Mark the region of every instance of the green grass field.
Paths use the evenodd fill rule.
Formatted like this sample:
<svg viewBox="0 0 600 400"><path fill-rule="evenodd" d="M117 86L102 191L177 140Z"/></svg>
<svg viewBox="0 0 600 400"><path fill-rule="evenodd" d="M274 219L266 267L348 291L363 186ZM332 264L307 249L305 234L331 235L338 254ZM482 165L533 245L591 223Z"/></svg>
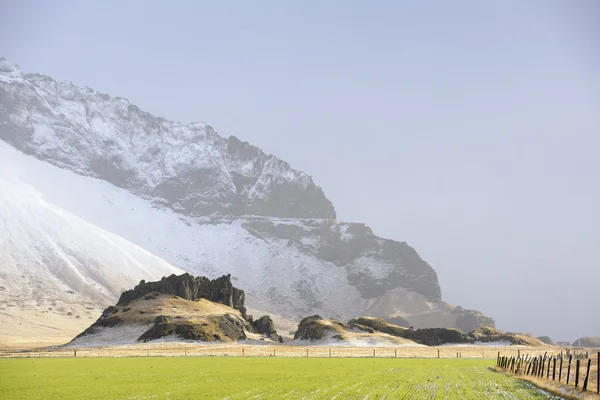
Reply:
<svg viewBox="0 0 600 400"><path fill-rule="evenodd" d="M493 360L403 359L366 359L234 358L219 357L201 358L148 358L18 359L0 359L0 399L226 399L304 398L311 399L504 399L548 399L549 396L529 387L523 382L488 370Z"/></svg>

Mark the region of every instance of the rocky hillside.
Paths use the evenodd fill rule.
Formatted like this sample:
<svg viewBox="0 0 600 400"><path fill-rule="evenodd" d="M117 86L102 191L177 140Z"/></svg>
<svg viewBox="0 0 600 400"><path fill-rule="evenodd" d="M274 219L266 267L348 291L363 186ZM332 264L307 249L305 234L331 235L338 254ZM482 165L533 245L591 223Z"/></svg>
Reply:
<svg viewBox="0 0 600 400"><path fill-rule="evenodd" d="M377 237L366 224L337 222L334 207L308 175L291 168L287 163L233 137L224 139L205 123L181 124L143 112L126 100L41 75L24 73L4 59L0 59L0 183L15 196L0 196L0 211L7 223L0 227L0 254L9 271L0 276L0 286L7 288L0 296L0 307L7 307L21 287L54 282L61 288L52 299L41 293L36 303L22 306L45 312L57 298L67 303L66 290L82 294L87 307L105 307L107 299L114 299L133 280L152 279L181 270L214 278L230 271L233 281L246 289L246 299L250 307L297 319L317 312L345 320L358 315L405 318L414 326L471 326L479 324L493 325L493 321L468 310L456 310L443 302L436 272L406 243ZM108 260L105 253L87 251L112 234L121 245ZM130 248L147 252L159 268L144 276L144 261ZM18 220L10 210L24 192L30 205ZM129 274L129 263L137 267L126 281L104 273L106 269ZM70 230L71 234L82 239L72 242L61 237ZM84 280L69 270L85 271ZM49 225L47 209L56 216ZM66 219L75 219L82 224L67 224ZM50 245L41 247L34 244L39 240ZM30 270L25 277L19 271ZM43 231L32 227L47 226Z"/></svg>
<svg viewBox="0 0 600 400"><path fill-rule="evenodd" d="M223 139L206 123L180 124L142 111L125 99L96 92L92 89L79 87L69 82L57 82L47 76L36 74L25 74L4 59L0 60L0 138L22 151L61 167L70 169L80 174L100 178L150 200L188 215L211 215L217 213L233 215L256 215L284 217L324 218L335 219L335 210L320 188L304 173L294 170L285 162L233 137Z"/></svg>
<svg viewBox="0 0 600 400"><path fill-rule="evenodd" d="M376 343L416 344L428 346L435 346L447 344L465 344L498 343L516 345L543 346L544 344L538 339L528 336L503 332L494 328L480 327L468 333L464 333L452 328L430 328L418 329L408 328L392 324L383 319L367 317L355 318L346 323L330 319L325 319L317 315L305 318L301 321L295 334L294 340L298 340L314 342L329 342L334 341L351 343L359 340L363 342L370 341Z"/></svg>
<svg viewBox="0 0 600 400"><path fill-rule="evenodd" d="M252 339L266 339L277 342L284 341L277 333L272 320L269 316L263 316L255 321L252 316L246 314L243 290L233 287L230 275L211 280L205 277L195 277L188 274L172 275L155 282L142 282L133 289L123 293L118 303L105 309L98 320L76 337L68 346L95 346L121 344L159 340L189 340L206 342L219 341L234 341Z"/></svg>

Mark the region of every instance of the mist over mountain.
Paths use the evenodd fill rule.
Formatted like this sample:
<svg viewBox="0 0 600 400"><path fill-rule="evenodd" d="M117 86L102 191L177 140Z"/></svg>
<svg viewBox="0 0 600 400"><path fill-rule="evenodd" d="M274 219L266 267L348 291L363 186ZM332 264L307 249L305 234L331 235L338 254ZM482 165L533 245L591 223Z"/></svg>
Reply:
<svg viewBox="0 0 600 400"><path fill-rule="evenodd" d="M75 302L64 293L75 292L78 303L99 310L138 279L155 279L179 270L214 277L231 273L237 285L246 291L249 306L294 319L317 313L346 320L357 316L404 317L417 326L448 326L470 330L481 323L493 325L493 321L469 310L455 309L443 302L436 272L408 243L379 238L364 224L337 221L333 205L309 176L290 167L287 163L233 137L224 139L205 123L181 124L151 115L122 99L37 74L26 74L5 59L0 59L0 178L3 189L0 204L3 220L0 252L4 265L1 278L3 309L54 311L57 300L65 310ZM34 302L21 288L37 287Z"/></svg>

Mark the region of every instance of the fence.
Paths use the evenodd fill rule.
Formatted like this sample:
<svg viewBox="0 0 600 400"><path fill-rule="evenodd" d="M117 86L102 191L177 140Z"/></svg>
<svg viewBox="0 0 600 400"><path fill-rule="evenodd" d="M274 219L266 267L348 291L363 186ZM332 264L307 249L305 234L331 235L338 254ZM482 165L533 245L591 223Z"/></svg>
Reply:
<svg viewBox="0 0 600 400"><path fill-rule="evenodd" d="M224 345L210 345L167 343L162 343L73 349L59 348L50 348L22 351L0 350L0 358L12 358L35 357L43 358L56 357L160 357L168 356L175 357L202 357L215 356L246 357L299 357L332 358L336 357L387 358L443 358L486 359L495 360L497 351L501 350L507 354L520 354L519 348L493 347L486 346L428 347L423 346L413 347L377 347L315 346L265 345L244 345L240 344ZM540 354L544 354L544 350L533 350Z"/></svg>
<svg viewBox="0 0 600 400"><path fill-rule="evenodd" d="M516 356L501 356L499 351L497 357L497 366L508 372L517 375L531 376L536 378L549 380L568 385L572 385L576 388L581 387L582 391L594 391L600 395L600 352L594 357L590 357L590 352L578 352L568 351L564 355L562 351L559 354L553 355L545 353L544 355L521 355L520 353Z"/></svg>

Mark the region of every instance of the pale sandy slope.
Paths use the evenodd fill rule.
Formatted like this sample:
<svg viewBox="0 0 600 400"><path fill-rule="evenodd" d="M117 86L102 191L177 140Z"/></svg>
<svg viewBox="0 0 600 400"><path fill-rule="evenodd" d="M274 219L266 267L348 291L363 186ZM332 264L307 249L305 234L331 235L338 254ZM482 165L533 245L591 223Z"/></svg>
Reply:
<svg viewBox="0 0 600 400"><path fill-rule="evenodd" d="M157 280L163 276L183 272L138 246L75 215L68 210L55 204L31 183L31 176L23 168L22 160L35 162L0 141L0 343L24 342L28 336L35 342L60 342L89 324L89 319L95 319L101 309L114 302L123 290L133 287L140 279ZM46 185L54 184L51 179Z"/></svg>

